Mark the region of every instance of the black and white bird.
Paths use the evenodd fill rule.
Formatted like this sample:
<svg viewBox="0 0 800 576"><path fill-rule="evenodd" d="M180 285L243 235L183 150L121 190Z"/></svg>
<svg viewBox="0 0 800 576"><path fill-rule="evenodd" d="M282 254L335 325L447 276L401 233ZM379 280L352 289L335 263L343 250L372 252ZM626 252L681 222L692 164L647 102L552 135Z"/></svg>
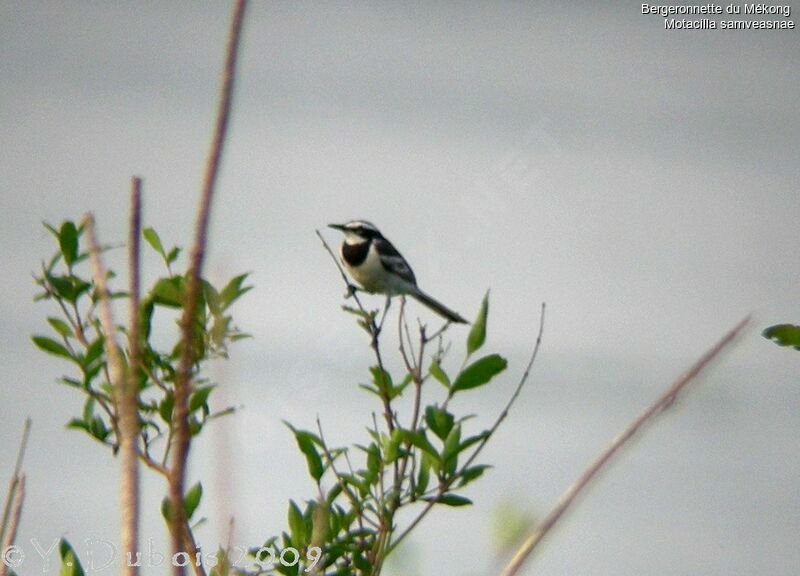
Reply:
<svg viewBox="0 0 800 576"><path fill-rule="evenodd" d="M349 273L361 286L367 292L387 295L387 300L396 295L407 295L411 296L450 322L459 323L468 323L459 314L451 310L425 293L418 287L414 273L405 259L374 225L364 220L355 220L342 224L330 224L329 227L343 232L345 236L340 249L340 259Z"/></svg>

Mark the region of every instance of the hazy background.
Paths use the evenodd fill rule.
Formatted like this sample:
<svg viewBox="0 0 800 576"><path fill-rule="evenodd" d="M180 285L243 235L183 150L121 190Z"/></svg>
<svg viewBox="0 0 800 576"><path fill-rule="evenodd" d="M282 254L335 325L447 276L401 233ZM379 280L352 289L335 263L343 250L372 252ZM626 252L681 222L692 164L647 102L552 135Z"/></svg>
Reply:
<svg viewBox="0 0 800 576"><path fill-rule="evenodd" d="M359 388L371 358L365 337L340 310L342 283L313 233L318 226L357 217L374 220L411 262L422 287L471 318L487 286L492 288L489 347L510 358L507 378L472 394L458 407L493 418L516 383L534 338L540 301L549 304L544 347L529 385L483 459L496 468L466 492L476 506L433 513L399 554L399 575L497 574L490 513L507 500L540 518L591 458L650 400L726 330L750 311L756 315L754 330L672 412L621 457L553 535L526 571L540 575L589 574L788 574L800 572L800 453L800 353L780 348L758 336L763 326L800 319L799 227L800 45L797 32L665 31L662 17L641 15L641 4L508 4L255 2L247 16L235 111L214 211L208 269L216 278L250 270L255 289L235 308L240 326L256 337L233 348L231 361L217 372L228 402L244 406L239 415L213 426L198 444L189 477L205 479L207 496L200 511L211 519L198 535L209 551L224 537L228 513L237 516L235 543L255 545L285 526L286 500L313 496L305 465L281 419L309 428L319 413L332 443L361 439L375 405ZM26 462L29 490L19 540L29 557L21 575L43 569L30 542L67 536L83 555L84 540L117 533L117 463L100 446L63 425L80 410L81 398L55 381L67 365L34 351L28 336L45 331L51 304L33 304L31 273L54 246L40 223L96 212L103 241L123 242L130 176L144 177L146 219L167 243L187 245L212 123L230 7L224 2L0 2L0 117L1 253L0 475L10 475L24 417L35 420ZM160 478L144 473L147 510L143 532L164 553L168 544L157 507L165 490ZM155 257L147 257L147 278L161 273ZM466 330L451 330L457 348Z"/></svg>

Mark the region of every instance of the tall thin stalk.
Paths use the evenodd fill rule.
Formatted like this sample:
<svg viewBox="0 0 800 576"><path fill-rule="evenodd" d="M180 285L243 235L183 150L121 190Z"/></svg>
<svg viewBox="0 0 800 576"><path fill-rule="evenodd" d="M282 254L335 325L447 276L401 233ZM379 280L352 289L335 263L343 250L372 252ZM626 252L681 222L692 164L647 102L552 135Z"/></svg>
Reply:
<svg viewBox="0 0 800 576"><path fill-rule="evenodd" d="M181 321L182 347L179 369L175 381L175 398L173 414L174 446L169 477L169 492L173 516L172 523L172 542L173 554L188 551L193 558L197 551L188 526L184 509L184 490L186 470L190 447L190 435L188 419L188 402L192 389L192 373L195 362L194 345L198 328L196 318L199 305L200 281L205 253L211 204L213 199L231 110L237 58L245 9L247 4L246 0L237 0L228 39L222 89L218 106L216 126L206 166L195 231L195 241L192 249L187 294ZM184 567L175 565L173 572L176 576L184 575ZM201 566L194 569L197 574L205 573Z"/></svg>
<svg viewBox="0 0 800 576"><path fill-rule="evenodd" d="M139 318L140 282L141 196L141 179L133 176L131 188L131 208L129 232L129 276L130 280L129 323L129 369L126 377L121 384L121 393L119 398L121 475L120 491L121 511L121 543L124 556L129 556L132 562L123 561L123 573L129 576L135 576L138 572L138 567L134 566L138 544L139 518L139 456L138 437L139 433L138 410L140 363Z"/></svg>
<svg viewBox="0 0 800 576"><path fill-rule="evenodd" d="M25 477L22 473L22 465L31 427L31 418L26 418L14 468L7 493L0 524L0 551L4 552L10 548L14 543L20 520L25 493ZM4 562L0 562L0 576L6 576L9 566Z"/></svg>
<svg viewBox="0 0 800 576"><path fill-rule="evenodd" d="M682 375L653 403L628 425L585 470L561 497L554 508L537 528L523 543L501 573L501 576L514 576L542 540L558 522L571 504L597 474L628 441L648 423L673 404L678 394L702 372L718 355L734 341L750 321L749 315L738 324L699 358L697 362Z"/></svg>

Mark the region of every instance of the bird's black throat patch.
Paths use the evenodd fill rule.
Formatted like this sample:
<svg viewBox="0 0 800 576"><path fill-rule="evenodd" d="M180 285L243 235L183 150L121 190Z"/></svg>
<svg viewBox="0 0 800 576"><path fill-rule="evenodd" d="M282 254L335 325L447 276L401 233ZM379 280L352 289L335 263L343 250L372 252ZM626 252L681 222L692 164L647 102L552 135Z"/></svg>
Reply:
<svg viewBox="0 0 800 576"><path fill-rule="evenodd" d="M356 267L364 262L368 254L371 242L369 241L365 241L357 244L353 244L343 243L341 251L342 257L348 265Z"/></svg>

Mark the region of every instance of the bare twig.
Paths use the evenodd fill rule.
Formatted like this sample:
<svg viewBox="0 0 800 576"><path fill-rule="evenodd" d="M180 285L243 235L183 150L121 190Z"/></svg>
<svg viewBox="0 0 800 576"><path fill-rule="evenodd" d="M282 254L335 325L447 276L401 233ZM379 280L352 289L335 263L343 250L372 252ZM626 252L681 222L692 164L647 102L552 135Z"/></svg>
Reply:
<svg viewBox="0 0 800 576"><path fill-rule="evenodd" d="M542 340L544 327L546 304L543 302L541 306L539 327L536 341L530 358L522 377L518 383L516 388L503 410L489 430L487 435L478 443L475 450L465 462L461 468L461 471L466 470L474 461L507 416L511 407L516 401L523 387L529 376L538 354Z"/></svg>
<svg viewBox="0 0 800 576"><path fill-rule="evenodd" d="M331 257L335 264L346 286L348 297L352 297L356 303L360 312L363 314L368 331L371 337L371 346L375 355L381 378L384 378L386 373L382 359L379 340L380 331L380 327L376 324L374 315L367 311L358 297L356 288L349 280L338 260L327 242L318 229L314 231ZM390 435L394 429L394 416L391 406L391 401L385 390L386 381L383 386L380 386L380 394L384 408L384 416ZM368 323L365 319L369 319Z"/></svg>
<svg viewBox="0 0 800 576"><path fill-rule="evenodd" d="M589 466L561 497L555 507L520 547L508 564L501 572L501 576L514 576L539 543L559 520L567 509L595 476L604 467L620 448L624 446L643 426L671 405L679 393L730 344L736 339L750 320L749 315L729 332L716 344L711 348L687 371L680 377L652 404L643 412L620 434L608 446Z"/></svg>
<svg viewBox="0 0 800 576"><path fill-rule="evenodd" d="M399 350L408 373L415 374L416 368L414 365L414 352L409 338L409 343L408 343L410 352L406 352L406 347L404 343L404 324L406 299L402 296L398 318L398 334ZM408 331L407 326L405 326L406 332Z"/></svg>
<svg viewBox="0 0 800 576"><path fill-rule="evenodd" d="M164 466L156 461L148 455L140 452L139 457L142 463L143 463L149 468L157 472L163 476L168 479L169 477L169 470Z"/></svg>
<svg viewBox="0 0 800 576"><path fill-rule="evenodd" d="M453 475L451 480L440 484L436 495L428 501L421 511L388 547L387 555L393 551L423 519L449 488L453 481L460 476L474 461L507 416L511 408L517 399L523 387L529 378L531 370L536 360L541 343L543 334L546 305L542 302L537 338L527 366L508 402L484 437L477 445L474 451L461 467L457 473Z"/></svg>
<svg viewBox="0 0 800 576"><path fill-rule="evenodd" d="M120 416L120 433L121 478L120 489L122 533L121 538L123 554L134 558L138 549L139 509L139 471L138 464L139 456L138 443L139 427L137 406L138 400L140 352L139 331L141 209L141 179L133 176L131 184L131 208L129 238L130 315L128 332L129 336L129 368L127 377L122 383L121 395L118 403ZM124 573L133 576L139 572L134 562L125 562Z"/></svg>
<svg viewBox="0 0 800 576"><path fill-rule="evenodd" d="M101 252L96 233L94 217L91 213L87 213L84 219L90 256L93 278L100 304L99 311L99 316L107 359L107 377L115 392L111 399L118 405L120 393L124 384L126 370L124 360L116 339L116 330L111 307L111 296L106 281L106 270L102 261ZM112 422L116 419L112 416Z"/></svg>
<svg viewBox="0 0 800 576"><path fill-rule="evenodd" d="M22 507L24 502L25 492L25 474L15 476L16 483L9 521L4 536L0 542L0 551L5 552L14 544L21 516ZM0 563L0 576L6 576L8 567L5 561Z"/></svg>
<svg viewBox="0 0 800 576"><path fill-rule="evenodd" d="M237 0L227 42L223 81L217 113L216 126L206 166L197 220L195 241L192 250L188 288L181 321L182 335L182 349L179 368L175 383L175 398L173 418L175 432L173 453L169 481L169 490L173 513L172 540L174 554L181 552L184 546L191 545L192 556L196 551L185 516L183 506L185 477L190 445L190 437L188 421L188 401L192 386L192 375L194 363L194 344L197 331L196 319L199 302L200 280L204 259L211 203L213 198L231 110L237 58L241 35L242 24L247 0ZM182 576L184 572L183 566L175 566L173 572L177 576ZM195 574L205 574L201 566L195 568Z"/></svg>
<svg viewBox="0 0 800 576"><path fill-rule="evenodd" d="M131 370L126 370L125 362L116 337L116 328L113 318L110 293L106 281L106 272L100 254L100 249L96 235L94 218L90 213L85 217L87 237L94 281L99 297L99 312L108 364L108 375L114 391L113 399L116 406L116 415L111 415L113 421L115 416L119 418L118 441L121 451L120 501L121 505L121 541L124 553L134 557L138 549L139 494L138 471L138 414L137 410L138 372L135 367L138 363L138 294L139 290L138 263L140 224L140 202L141 180L133 177L131 198L130 263L131 287L131 323L130 328ZM125 562L124 573L132 576L138 573L137 568Z"/></svg>
<svg viewBox="0 0 800 576"><path fill-rule="evenodd" d="M22 465L31 427L31 418L26 418L13 472L7 493L0 526L0 551L7 550L14 542L21 513L22 504L24 499L24 476L21 472ZM5 576L8 566L0 561L0 576Z"/></svg>
<svg viewBox="0 0 800 576"><path fill-rule="evenodd" d="M368 314L358 298L355 287L349 280L347 276L331 248L319 230L317 228L315 232L318 237L334 262L348 290L347 297L353 297L359 308L364 314Z"/></svg>
<svg viewBox="0 0 800 576"><path fill-rule="evenodd" d="M364 527L362 522L366 521L375 528L378 528L378 524L366 515L364 509L356 496L350 487L336 468L334 458L329 449L325 440L319 416L317 416L316 421L320 439L322 443L323 452L328 462L329 467L334 475L347 498L349 499L356 513L356 519L359 524L359 529L363 531Z"/></svg>

